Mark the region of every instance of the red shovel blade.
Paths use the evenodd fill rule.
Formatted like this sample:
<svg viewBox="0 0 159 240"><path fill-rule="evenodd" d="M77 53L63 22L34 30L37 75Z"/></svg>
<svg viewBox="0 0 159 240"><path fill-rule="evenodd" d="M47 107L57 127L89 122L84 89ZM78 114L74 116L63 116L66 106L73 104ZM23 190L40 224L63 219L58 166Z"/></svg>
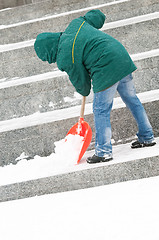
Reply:
<svg viewBox="0 0 159 240"><path fill-rule="evenodd" d="M80 117L79 122L78 122L68 131L67 135L70 134L75 135L79 135L83 137L84 137L80 153L79 154L78 161L77 159L77 164L79 163L82 157L90 144L92 137L92 131L88 123L83 120L85 119L81 118Z"/></svg>

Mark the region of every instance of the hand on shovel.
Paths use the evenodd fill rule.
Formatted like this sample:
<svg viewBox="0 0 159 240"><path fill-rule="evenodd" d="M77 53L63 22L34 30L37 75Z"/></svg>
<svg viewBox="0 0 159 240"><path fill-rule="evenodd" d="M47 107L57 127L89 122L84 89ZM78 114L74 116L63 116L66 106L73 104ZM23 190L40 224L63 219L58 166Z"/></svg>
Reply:
<svg viewBox="0 0 159 240"><path fill-rule="evenodd" d="M77 161L77 165L79 163L82 157L90 144L92 137L92 131L89 125L85 120L84 122L84 115L85 105L86 97L83 96L83 98L81 108L80 117L78 122L68 131L67 135L69 134L82 136L83 138L81 150L80 149L79 156Z"/></svg>

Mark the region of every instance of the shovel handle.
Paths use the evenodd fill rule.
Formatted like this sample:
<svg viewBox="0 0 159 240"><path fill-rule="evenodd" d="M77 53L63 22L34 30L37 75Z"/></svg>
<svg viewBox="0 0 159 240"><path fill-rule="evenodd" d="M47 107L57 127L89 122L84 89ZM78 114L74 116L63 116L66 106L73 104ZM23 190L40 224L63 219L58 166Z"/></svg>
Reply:
<svg viewBox="0 0 159 240"><path fill-rule="evenodd" d="M80 118L84 118L84 112L85 108L86 96L83 96L82 103L81 107Z"/></svg>

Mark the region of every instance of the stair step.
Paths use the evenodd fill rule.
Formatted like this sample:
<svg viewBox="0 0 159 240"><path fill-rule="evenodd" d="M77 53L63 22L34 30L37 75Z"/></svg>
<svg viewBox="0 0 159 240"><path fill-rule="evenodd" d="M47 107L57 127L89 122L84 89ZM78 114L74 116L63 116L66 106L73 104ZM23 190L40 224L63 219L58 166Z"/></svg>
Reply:
<svg viewBox="0 0 159 240"><path fill-rule="evenodd" d="M61 8L64 4L64 6L69 4L72 5L79 2L83 3L83 0L78 1L76 0L67 0L61 1L55 0L57 1L52 0L52 2L47 0L8 0L6 1L2 1L0 4L0 12L3 11L12 10L12 15L9 15L9 17L12 17L13 13L14 13L16 17L16 14L20 14L19 13L19 11L25 11L28 15L30 12L31 11L27 11L31 8L33 8L35 12L40 9L53 7L55 8L56 6ZM106 2L112 1L110 0L106 0ZM50 7L50 3L52 3L52 4ZM18 11L15 10L20 10ZM97 0L99 1L101 0Z"/></svg>
<svg viewBox="0 0 159 240"><path fill-rule="evenodd" d="M153 13L150 15L145 15L144 18L136 18L136 22L131 24L128 18L123 22L114 22L114 29L111 24L111 29L105 30L104 31L111 35L115 38L119 40L126 48L130 54L136 54L142 52L150 51L158 48L158 32L156 31L159 21L159 13ZM0 73L0 79L18 77L25 77L34 75L46 72L49 72L57 68L57 64L49 64L46 62L41 62L36 55L33 46L34 41L33 40L22 43L18 43L10 45L0 45L0 51L1 51L0 55L3 60L1 64L2 71ZM104 27L104 30L107 26L107 23ZM110 28L109 23L107 28ZM28 43L31 44L31 46L28 46ZM125 25L127 20L127 26ZM142 41L143 38L146 41ZM135 19L133 17L132 21ZM153 38L151 37L153 33ZM7 60L10 59L10 61Z"/></svg>
<svg viewBox="0 0 159 240"><path fill-rule="evenodd" d="M45 73L36 75L34 75L22 78L14 77L16 78L6 79L8 78L0 79L0 89L12 87L30 83L36 82L52 78L65 76L68 75L64 72L59 71L57 67L55 68L52 68L52 70L54 69L54 71L50 71L50 72L45 71ZM159 47L158 49L154 49L149 51L136 53L137 54L131 54L131 59L132 57L133 61L140 63L138 62L142 60L148 61L148 59L153 59L155 62L155 60L159 55ZM153 68L157 66L156 62L155 64L153 67ZM142 67L141 68L142 64L140 64L140 65L140 70ZM147 66L143 66L145 68L147 68ZM149 63L146 64L149 65Z"/></svg>
<svg viewBox="0 0 159 240"><path fill-rule="evenodd" d="M70 22L73 19L85 14L90 9L86 8L82 9L74 10L73 11L62 13L59 15L53 15L48 17L37 19L38 20L35 19L28 21L7 25L3 25L0 27L1 29L2 36L0 40L0 44L3 44L19 42L28 40L36 38L37 34L41 32L51 31L52 32L64 31L64 30ZM126 18L130 18L136 16L144 14L149 14L155 11L157 12L159 8L159 4L155 5L154 7L154 2L147 6L147 2L146 1L146 6L144 7L143 14L139 9L138 4L133 4L133 6L124 6L127 4L131 4L132 1L127 1L129 2L124 2L124 5L119 8L117 7L121 4L114 4L114 1L113 4L114 10L115 12L113 14L112 6L108 7L109 6L103 7L99 7L96 5L91 7L91 9L97 8L102 10L107 16L107 23L110 21L109 18L113 21L121 20ZM135 11L126 11L129 7L133 9L136 8ZM111 13L111 17L109 17L108 13ZM17 36L14 32L18 32ZM124 7L125 11L122 10Z"/></svg>
<svg viewBox="0 0 159 240"><path fill-rule="evenodd" d="M25 78L19 78L8 81L2 79L0 86L0 100L4 102L0 106L0 112L4 112L0 116L0 122L8 119L17 118L33 114L37 112L47 112L65 108L72 106L79 105L81 102L81 97L76 93L74 88L68 78L67 74L58 70ZM135 54L132 55L132 59L140 60L135 62L138 68L137 72L133 74L134 78L134 81L137 93L142 92L153 90L159 87L159 82L157 81L158 75L158 67L159 51L156 50L145 53ZM93 94L91 90L91 94L87 98L87 102L92 102L93 98Z"/></svg>
<svg viewBox="0 0 159 240"><path fill-rule="evenodd" d="M10 10L12 8L26 4L32 3L32 0L9 0L5 1L1 1L0 4L0 9L4 9L2 10L0 10L0 12L3 11L5 11L9 9Z"/></svg>
<svg viewBox="0 0 159 240"><path fill-rule="evenodd" d="M157 11L146 14L145 14L129 18L124 18L126 19L111 22L105 23L101 29L103 31L105 31L111 29L115 29L121 27L132 25L140 23L146 23L144 22L155 20L159 18L159 12L155 12ZM0 52L5 52L9 51L23 48L33 46L35 39L31 39L33 40L27 40L22 42L18 42L5 44L0 45Z"/></svg>
<svg viewBox="0 0 159 240"><path fill-rule="evenodd" d="M80 108L82 107L79 105L78 105L71 107L52 111L44 113L37 112L37 113L27 116L19 118L16 118L5 121L1 121L0 128L0 133L2 133L8 131L12 131L18 129L25 128L38 125L54 122L72 118L75 118L79 116ZM148 103L152 102L159 101L159 89L155 89L157 90L153 90L146 92L144 92L137 94L142 103ZM125 106L125 105L119 96L118 98L114 98L114 100L113 109L117 109L126 107ZM85 116L88 115L92 114L92 103L86 103L85 110Z"/></svg>
<svg viewBox="0 0 159 240"><path fill-rule="evenodd" d="M15 159L24 151L28 156L36 156L34 155L46 156L50 155L54 150L54 142L64 138L71 127L77 122L78 122L80 110L80 106L75 106L75 107L58 110L46 113L40 113L34 114L30 116L8 120L3 122L1 120L0 139L0 151L1 153L0 166L6 165L10 163L15 163ZM122 140L123 142L127 142L129 138L133 139L137 131L136 125L134 120L129 112L121 102L117 99L111 114L112 136L113 140L115 144ZM155 120L158 118L159 112L158 103L159 105L158 93L156 89L156 96L155 98L155 92L142 93L138 95L143 103L153 128L155 136L159 135L158 128L159 130L159 122ZM86 105L85 117L85 121L87 121L92 129L93 133L92 142L89 148L91 150L94 146L95 136L94 121L92 111L92 104ZM120 118L120 125L119 123Z"/></svg>
<svg viewBox="0 0 159 240"><path fill-rule="evenodd" d="M39 3L31 4L15 8L10 8L0 12L0 20L1 24L5 27L5 25L9 25L26 21L30 21L32 20L33 22L38 21L42 18L46 19L52 17L50 16L57 15L54 17L58 17L61 14L65 14L63 13L69 14L72 12L80 12L84 8L88 9L94 7L96 8L96 4L99 8L102 4L102 7L107 6L107 7L112 6L118 4L122 4L127 2L131 0L118 0L114 1L110 0L103 1L105 0L98 0L98 4L95 0L90 0L88 4L88 2L83 0L79 1L76 0L70 1L66 5L66 0L64 1L44 1ZM150 5L144 1L144 3L140 6ZM23 14L19 14L19 12L23 12ZM7 14L8 17L6 17L6 12ZM153 0L154 2L155 4L155 0Z"/></svg>
<svg viewBox="0 0 159 240"><path fill-rule="evenodd" d="M86 158L94 153L92 152L87 152L81 161L81 163L77 165L62 165L63 161L57 165L55 170L53 164L53 156L50 158L39 159L40 163L38 163L38 160L21 161L15 166L9 166L4 168L0 168L0 185L0 202L48 194L75 190L110 184L114 183L140 179L159 175L159 154L158 150L159 138L156 138L157 144L151 148L133 149L130 148L130 143L118 145L113 147L114 155L114 159L107 163L100 163L91 165L86 163ZM37 167L37 172L32 170ZM23 172L25 173L24 175L20 174ZM51 167L53 171L50 171Z"/></svg>
<svg viewBox="0 0 159 240"><path fill-rule="evenodd" d="M63 4L60 8L60 5L54 5L58 3L51 1L46 1L42 3L38 4L33 4L21 7L10 9L5 10L7 11L1 11L0 16L1 28L14 27L18 25L22 25L39 21L43 20L47 20L51 18L56 18L76 13L83 13L93 9L100 9L104 12L106 8L106 15L108 16L107 21L112 21L121 19L133 16L140 15L156 11L158 8L158 0L152 0L150 1L146 0L140 1L136 0L130 1L132 0L121 0L111 1L98 0L98 4L95 0L90 0L89 3L85 1L79 1L73 4L71 2L67 5ZM127 11L128 7L132 11ZM123 17L121 12L125 12ZM24 14L19 14L20 11ZM7 12L7 17L6 15Z"/></svg>

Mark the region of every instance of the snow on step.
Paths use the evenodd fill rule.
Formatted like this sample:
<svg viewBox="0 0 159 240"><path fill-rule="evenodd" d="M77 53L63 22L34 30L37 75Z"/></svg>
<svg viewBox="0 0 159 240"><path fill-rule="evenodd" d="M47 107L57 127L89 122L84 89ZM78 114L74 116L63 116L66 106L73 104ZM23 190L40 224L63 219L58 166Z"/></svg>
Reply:
<svg viewBox="0 0 159 240"><path fill-rule="evenodd" d="M113 160L107 163L87 164L86 162L86 158L94 154L94 151L86 152L84 156L78 165L77 165L75 160L70 158L70 154L66 154L65 148L64 150L66 157L58 155L61 146L64 147L64 145L60 146L57 153L53 153L47 157L43 157L35 156L34 159L30 160L29 161L25 160L25 154L20 158L24 160L21 160L15 165L10 164L10 165L4 167L0 167L0 186L4 185L36 179L41 178L67 173L80 171L88 169L101 167L126 162L152 157L159 156L159 138L156 138L155 140L157 144L153 147L137 149L130 149L130 143L113 146Z"/></svg>
<svg viewBox="0 0 159 240"><path fill-rule="evenodd" d="M147 14L135 17L130 18L117 21L104 24L104 25L101 30L106 30L120 27L125 26L131 25L144 22L157 19L159 18L159 12L155 12L153 13Z"/></svg>

